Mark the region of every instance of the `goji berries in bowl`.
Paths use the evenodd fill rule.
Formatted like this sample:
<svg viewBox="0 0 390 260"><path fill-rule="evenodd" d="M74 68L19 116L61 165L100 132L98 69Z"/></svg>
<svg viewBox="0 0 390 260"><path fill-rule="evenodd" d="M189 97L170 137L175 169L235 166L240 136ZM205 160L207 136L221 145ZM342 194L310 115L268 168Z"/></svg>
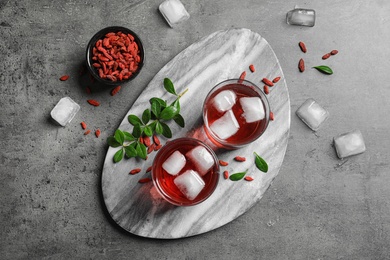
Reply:
<svg viewBox="0 0 390 260"><path fill-rule="evenodd" d="M88 69L93 76L101 83L109 85L115 85L127 82L133 79L138 75L142 68L144 63L144 49L141 40L136 33L124 27L116 26L111 26L101 30L94 35L88 43L86 57Z"/></svg>

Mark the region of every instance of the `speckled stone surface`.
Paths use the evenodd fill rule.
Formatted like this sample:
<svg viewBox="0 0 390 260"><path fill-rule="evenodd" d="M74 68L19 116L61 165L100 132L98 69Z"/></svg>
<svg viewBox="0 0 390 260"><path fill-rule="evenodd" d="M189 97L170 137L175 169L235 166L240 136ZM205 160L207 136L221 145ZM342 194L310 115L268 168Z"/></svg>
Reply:
<svg viewBox="0 0 390 260"><path fill-rule="evenodd" d="M290 105L288 91L280 65L271 47L264 38L248 29L233 29L225 31L217 31L186 48L159 71L133 105L127 115L132 114L140 116L145 109L150 106L149 99L153 97L160 97L165 100L170 100L170 94L164 90L162 82L165 77L171 78L178 94L188 88L187 92L181 99L181 113L185 119L186 125L183 129L173 125L173 139L184 136L197 138L213 147L203 130L202 109L203 103L209 91L218 83L225 80L239 77L244 70L247 74L246 80L252 81L264 78L273 79L277 76L283 78L272 87L267 99L276 119L270 122L268 128L261 137L246 147L231 151L218 149L216 153L219 159L230 162L229 166L221 168L221 172L227 170L231 173L248 170L247 174L255 179L251 182L242 181L234 182L220 178L217 190L205 201L193 207L179 207L173 206L163 200L152 183L140 184L137 180L151 176L145 170L152 165L155 153L149 154L146 161L133 159L123 160L118 163L113 163L113 157L118 148L109 148L105 162L102 177L102 185L104 201L111 216L121 227L130 232L141 236L157 238L178 238L196 235L212 230L228 223L247 211L260 199L278 173L282 164L287 145L290 123ZM254 152L260 154L270 165L267 173L259 172L254 163ZM132 132L132 128L126 116L120 125L121 130ZM248 158L245 163L234 162L233 158L238 155ZM140 167L142 172L134 176L129 176L129 170ZM253 73L248 69L251 64L258 70Z"/></svg>

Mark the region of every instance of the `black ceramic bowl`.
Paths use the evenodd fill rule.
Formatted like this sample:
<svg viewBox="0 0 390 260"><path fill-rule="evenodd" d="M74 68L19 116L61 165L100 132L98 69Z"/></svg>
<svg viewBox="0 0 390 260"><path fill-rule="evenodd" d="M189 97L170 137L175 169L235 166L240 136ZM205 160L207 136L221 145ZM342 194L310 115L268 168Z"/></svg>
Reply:
<svg viewBox="0 0 390 260"><path fill-rule="evenodd" d="M103 29L98 32L92 37L87 46L86 57L87 66L90 72L96 80L104 84L109 85L117 85L125 83L134 79L138 75L142 68L144 63L144 50L142 42L138 35L129 29L124 27L116 26L112 26ZM97 41L105 38L107 33L116 33L121 32L125 34L129 34L133 36L134 40L138 47L138 54L140 58L138 64L138 68L126 79L122 78L122 81L116 73L114 76L116 80L106 78L102 78L99 74L98 68L93 66L94 63L99 63L99 61L93 60L93 49L96 45ZM118 73L122 70L118 65L117 67ZM108 55L112 57L112 56L108 50ZM117 59L113 57L113 61L117 61ZM119 48L121 46L116 46ZM127 60L127 58L124 59Z"/></svg>

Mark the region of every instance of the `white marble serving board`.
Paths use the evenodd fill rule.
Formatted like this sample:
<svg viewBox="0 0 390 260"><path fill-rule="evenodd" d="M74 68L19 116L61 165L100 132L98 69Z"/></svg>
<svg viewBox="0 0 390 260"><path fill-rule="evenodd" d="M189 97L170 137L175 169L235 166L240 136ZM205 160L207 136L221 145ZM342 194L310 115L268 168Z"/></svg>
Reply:
<svg viewBox="0 0 390 260"><path fill-rule="evenodd" d="M181 111L187 126L183 129L172 123L173 138L191 136L207 142L202 126L202 104L209 90L220 81L231 78L238 78L243 71L247 72L246 79L263 87L262 78L266 77L270 79L280 76L281 80L271 88L268 97L271 109L275 116L275 120L271 121L265 133L257 140L244 148L232 151L216 150L218 158L231 163L227 167L221 167L221 174L225 169L232 173L249 169L247 174L255 178L251 183L244 180L234 182L220 177L217 190L205 201L193 207L179 207L171 205L162 199L151 182L142 184L138 183L139 178L151 177L145 170L152 164L155 153L150 154L147 160L125 159L118 163L113 163L113 156L118 148L109 148L105 159L102 177L102 192L107 209L114 221L128 232L145 237L171 239L197 235L217 228L228 223L241 215L258 202L277 175L282 164L287 147L290 124L290 104L287 86L278 60L268 42L258 34L247 29L232 29L224 31L218 31L193 44L180 53L158 72L136 101L120 125L120 129L131 132L132 128L127 119L127 115L132 114L141 115L144 109L148 107L150 97L160 97L167 100L174 100L163 88L163 79L168 76L173 82L179 94L188 87L188 91L181 99ZM269 171L265 173L259 171L254 164L254 150L269 163ZM238 155L247 157L247 162L234 162L233 158ZM130 169L142 168L141 174L129 175ZM249 69L250 63L255 66L256 70L253 74Z"/></svg>

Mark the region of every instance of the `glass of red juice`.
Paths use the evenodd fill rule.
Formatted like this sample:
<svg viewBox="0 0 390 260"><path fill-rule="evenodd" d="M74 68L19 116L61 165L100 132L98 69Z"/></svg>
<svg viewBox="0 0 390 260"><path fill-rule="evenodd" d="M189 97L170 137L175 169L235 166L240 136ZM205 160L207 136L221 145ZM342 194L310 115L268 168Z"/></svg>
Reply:
<svg viewBox="0 0 390 260"><path fill-rule="evenodd" d="M167 142L158 152L153 162L152 171L152 177L155 187L165 200L177 206L190 206L198 204L207 199L215 191L219 178L219 167L218 160L213 150L208 146L199 140L192 138L183 137Z"/></svg>
<svg viewBox="0 0 390 260"><path fill-rule="evenodd" d="M219 83L208 93L203 105L203 111L204 129L209 139L219 148L232 149L236 149L249 144L259 138L265 131L269 122L270 109L267 97L261 89L253 83L249 81L240 79L230 79Z"/></svg>

